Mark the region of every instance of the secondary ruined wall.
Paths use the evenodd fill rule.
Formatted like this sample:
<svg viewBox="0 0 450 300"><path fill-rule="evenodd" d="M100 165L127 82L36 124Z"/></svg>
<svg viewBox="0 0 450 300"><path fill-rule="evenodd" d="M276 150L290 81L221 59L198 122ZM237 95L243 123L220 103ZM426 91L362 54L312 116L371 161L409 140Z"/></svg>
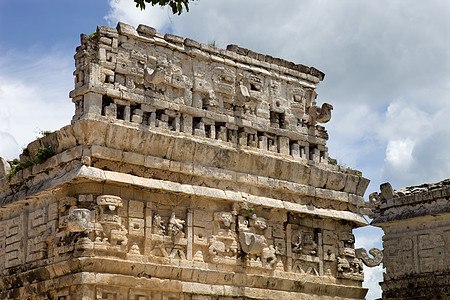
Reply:
<svg viewBox="0 0 450 300"><path fill-rule="evenodd" d="M141 25L136 29L120 22L116 29L101 26L91 38L83 34L76 55L75 88L71 93L76 109L71 125L29 144L21 157L22 163L32 159L42 146L51 146L56 154L44 162L3 178L7 168L0 169L0 298L106 299L260 299L363 298L367 291L360 286L363 279L362 262L373 266L381 256L370 259L365 251L354 249L353 228L365 225L363 196L369 181L357 171L328 164L325 129L316 123L326 123L331 117L331 105L316 106L315 85L325 76L320 71L233 46L223 50L171 35L163 36L150 27Z"/></svg>
<svg viewBox="0 0 450 300"><path fill-rule="evenodd" d="M449 260L450 254L450 179L441 182L410 187L393 191L389 183L381 185L381 193L374 193L370 196L373 202L373 220L371 224L382 228L385 234L383 238L384 256L383 264L386 269L384 280L381 284L383 291L383 298L393 298L400 299L417 297L443 299L450 295L450 264Z"/></svg>

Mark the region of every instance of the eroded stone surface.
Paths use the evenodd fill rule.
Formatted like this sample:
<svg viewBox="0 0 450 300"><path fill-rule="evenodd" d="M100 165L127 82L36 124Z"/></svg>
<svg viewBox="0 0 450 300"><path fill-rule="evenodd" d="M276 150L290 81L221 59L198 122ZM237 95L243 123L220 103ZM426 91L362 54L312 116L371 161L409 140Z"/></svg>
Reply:
<svg viewBox="0 0 450 300"><path fill-rule="evenodd" d="M352 229L367 224L362 214L366 210L363 197L368 181L359 172L328 164L326 129L316 123L326 123L331 117L332 106L328 104L317 105L315 86L325 76L320 71L231 45L224 50L169 34L163 36L151 27L141 25L136 29L120 22L117 28L99 27L94 37L82 36L76 55L75 88L70 94L76 107L71 125L29 144L27 150L32 158L41 146L51 145L56 154L42 163L22 170L6 179L6 168L0 175L0 298L26 299L34 296L58 299L351 299L364 297L362 263L375 264L375 260L355 250Z"/></svg>

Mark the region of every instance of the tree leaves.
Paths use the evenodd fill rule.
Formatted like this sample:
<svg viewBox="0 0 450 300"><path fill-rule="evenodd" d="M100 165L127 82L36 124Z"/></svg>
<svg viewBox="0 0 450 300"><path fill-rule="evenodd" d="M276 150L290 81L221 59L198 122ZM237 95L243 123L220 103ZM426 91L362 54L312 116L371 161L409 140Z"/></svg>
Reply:
<svg viewBox="0 0 450 300"><path fill-rule="evenodd" d="M183 11L183 5L185 10L189 13L189 1L195 1L193 0L134 0L135 4L136 2L136 7L141 9L142 10L146 9L146 3L148 3L152 5L153 6L158 5L163 6L167 6L167 5L172 9L172 13L180 15Z"/></svg>

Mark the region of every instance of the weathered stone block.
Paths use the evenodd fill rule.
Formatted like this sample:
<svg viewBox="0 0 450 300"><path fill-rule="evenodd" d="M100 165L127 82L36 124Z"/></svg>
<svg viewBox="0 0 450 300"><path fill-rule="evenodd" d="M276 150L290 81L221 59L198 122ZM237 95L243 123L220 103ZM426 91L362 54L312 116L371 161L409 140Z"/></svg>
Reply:
<svg viewBox="0 0 450 300"><path fill-rule="evenodd" d="M151 37L155 35L157 31L156 30L155 28L151 27L146 25L140 24L137 29L137 32L144 35L144 36L148 36Z"/></svg>
<svg viewBox="0 0 450 300"><path fill-rule="evenodd" d="M117 28L118 33L127 36L138 36L138 34L136 30L133 26L120 22L119 22L116 28Z"/></svg>
<svg viewBox="0 0 450 300"><path fill-rule="evenodd" d="M319 188L325 187L325 186L327 182L329 173L326 171L322 169L312 166L308 169L310 169L309 184L315 187L321 187Z"/></svg>
<svg viewBox="0 0 450 300"><path fill-rule="evenodd" d="M359 176L356 176L348 174L345 182L344 192L346 192L352 194L356 194L357 188L360 178Z"/></svg>
<svg viewBox="0 0 450 300"><path fill-rule="evenodd" d="M359 196L363 196L366 190L368 185L370 182L370 180L363 177L361 177L357 186L356 193Z"/></svg>
<svg viewBox="0 0 450 300"><path fill-rule="evenodd" d="M326 186L327 190L328 189L339 191L344 189L347 178L347 174L340 173L336 172L328 172L328 176Z"/></svg>

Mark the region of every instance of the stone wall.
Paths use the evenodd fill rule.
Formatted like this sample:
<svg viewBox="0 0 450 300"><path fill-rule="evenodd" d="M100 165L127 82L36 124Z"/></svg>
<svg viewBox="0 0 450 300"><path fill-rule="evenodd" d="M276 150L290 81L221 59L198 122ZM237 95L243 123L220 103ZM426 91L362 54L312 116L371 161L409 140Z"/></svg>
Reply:
<svg viewBox="0 0 450 300"><path fill-rule="evenodd" d="M450 265L448 257L450 257L450 180L447 180L433 184L424 184L393 191L388 183L381 186L381 193L375 193L371 194L374 208L372 225L381 227L385 234L383 238L384 256L383 264L386 269L384 280L381 284L383 291L383 298L411 298L416 297L444 299L450 295Z"/></svg>
<svg viewBox="0 0 450 300"><path fill-rule="evenodd" d="M326 143L328 136L324 128L316 123L326 123L331 117L331 104L316 105L315 86L325 75L316 69L259 54L233 45L223 50L168 34L163 36L148 26L133 27L119 22L117 29L101 26L93 36L82 35L76 55L75 88L70 94L77 108L71 124L29 144L20 159L25 163L34 157L43 146L52 148L55 154L45 161L6 176L7 167L0 167L0 298L67 299L358 299L364 298L362 263L375 264L379 256L371 260L365 251L354 249L353 228L366 225L363 195L369 181L357 171L329 164Z"/></svg>

